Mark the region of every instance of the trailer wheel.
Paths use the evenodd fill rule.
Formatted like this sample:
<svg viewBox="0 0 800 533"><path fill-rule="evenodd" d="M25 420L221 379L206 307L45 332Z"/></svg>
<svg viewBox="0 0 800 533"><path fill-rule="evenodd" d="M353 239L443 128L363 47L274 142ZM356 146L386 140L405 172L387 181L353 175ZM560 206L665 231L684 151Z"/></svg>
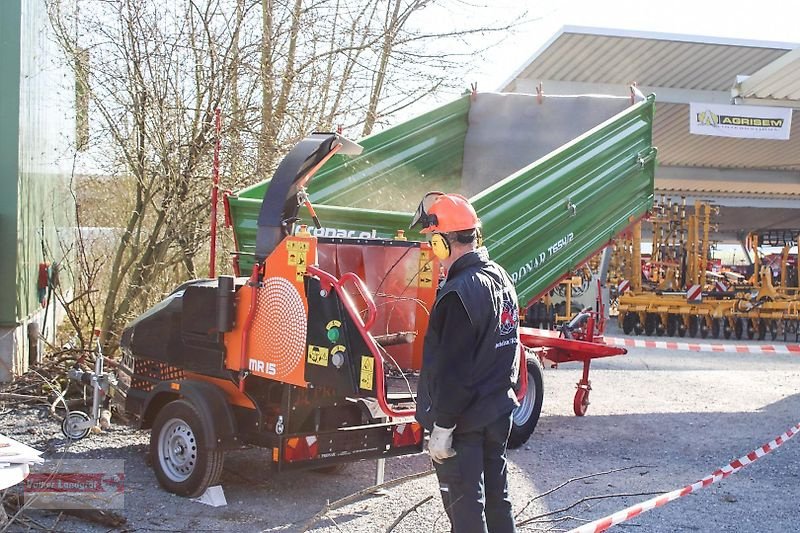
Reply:
<svg viewBox="0 0 800 533"><path fill-rule="evenodd" d="M543 401L543 369L536 355L527 359L528 382L526 394L519 406L512 412L512 426L507 446L510 450L520 447L526 443L532 434L538 422L541 412Z"/></svg>
<svg viewBox="0 0 800 533"><path fill-rule="evenodd" d="M224 454L222 450L209 449L205 439L202 417L193 404L185 400L178 400L166 404L159 412L154 421L150 441L150 452L156 477L163 488L180 496L195 497L200 495L210 486L217 483L222 473L224 458Z"/></svg>
<svg viewBox="0 0 800 533"><path fill-rule="evenodd" d="M745 319L740 318L735 320L734 327L734 332L736 340L741 340L743 336L744 328L745 330L745 325L743 322Z"/></svg>
<svg viewBox="0 0 800 533"><path fill-rule="evenodd" d="M726 340L730 338L733 332L730 323L728 319L723 317L722 319L723 336Z"/></svg>
<svg viewBox="0 0 800 533"><path fill-rule="evenodd" d="M678 336L682 338L686 336L687 328L682 318L683 317L677 316Z"/></svg>

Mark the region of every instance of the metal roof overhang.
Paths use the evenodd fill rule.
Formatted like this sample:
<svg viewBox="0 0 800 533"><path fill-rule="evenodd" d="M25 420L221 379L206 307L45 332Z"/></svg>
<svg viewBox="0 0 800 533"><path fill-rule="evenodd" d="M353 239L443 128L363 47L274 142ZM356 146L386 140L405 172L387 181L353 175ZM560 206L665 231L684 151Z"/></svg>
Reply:
<svg viewBox="0 0 800 533"><path fill-rule="evenodd" d="M566 26L501 86L501 90L534 93L541 82L546 101L546 94L601 94L627 95L629 84L635 81L644 94L655 92L658 101L653 133L655 146L659 146L659 166L656 172L656 193L674 197L685 196L691 205L695 199L709 200L722 207L718 222L722 239L736 241L746 230L784 227L800 228L800 120L794 120L788 141L738 139L689 134L689 102L732 103L732 86L738 77L741 82L734 87L751 103L769 98L788 98L786 107L799 107L796 98L800 97L800 49L796 44L752 41ZM741 75L752 74L742 81Z"/></svg>
<svg viewBox="0 0 800 533"><path fill-rule="evenodd" d="M736 103L759 105L771 105L796 108L800 107L800 47L787 53L743 80L736 83L731 91L731 95Z"/></svg>

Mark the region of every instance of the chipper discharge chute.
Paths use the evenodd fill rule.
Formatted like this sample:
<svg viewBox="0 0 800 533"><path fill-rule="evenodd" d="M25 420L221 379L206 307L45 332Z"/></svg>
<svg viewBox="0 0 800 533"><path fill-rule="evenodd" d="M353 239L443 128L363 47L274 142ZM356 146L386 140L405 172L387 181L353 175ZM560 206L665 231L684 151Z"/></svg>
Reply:
<svg viewBox="0 0 800 533"><path fill-rule="evenodd" d="M472 199L482 219L491 254L513 274L523 302L537 296L647 210L652 200L654 150L651 145L653 97L632 105L616 102L602 111L610 119L544 157L527 147L531 141L507 135L505 152L485 167L493 126L471 130L469 125L503 106L503 95L478 94L455 102L354 145L334 134L315 134L302 141L282 161L272 179L229 198L238 249L236 268L245 275L187 282L125 329L122 340L126 410L140 416L144 427L152 427L150 451L158 479L165 488L178 494L197 495L219 478L224 450L250 443L269 448L275 469L308 468L329 469L348 461L420 452L424 432L414 420L414 371L420 368L423 336L439 279L439 265L428 243L398 231L409 225L412 209L427 189L465 190L467 167L482 163L469 187L480 190ZM541 375L538 361L530 360L519 391L526 417L514 426L518 445L532 433L541 407ZM488 177L488 170L522 151L529 152L510 170ZM515 103L503 115L509 120L519 113ZM314 210L322 226L307 228ZM467 152L482 156L469 162Z"/></svg>

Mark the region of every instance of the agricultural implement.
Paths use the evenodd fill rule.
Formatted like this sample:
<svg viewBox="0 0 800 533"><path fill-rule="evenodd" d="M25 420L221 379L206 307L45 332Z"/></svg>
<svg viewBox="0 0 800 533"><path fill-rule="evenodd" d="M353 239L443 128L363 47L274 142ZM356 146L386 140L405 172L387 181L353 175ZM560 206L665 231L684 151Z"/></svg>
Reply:
<svg viewBox="0 0 800 533"><path fill-rule="evenodd" d="M654 97L632 102L581 97L537 103L535 96L476 93L354 144L335 134L314 134L299 143L280 164L272 179L225 199L237 246L233 268L238 275L186 282L126 327L122 337L121 386L127 411L139 417L144 428L152 428L150 453L157 479L169 492L197 496L220 477L224 452L247 444L268 448L274 469L331 469L344 462L421 452L424 431L414 420L414 378L421 365L423 335L440 276L439 262L418 234L405 232L413 207L427 189L467 192L481 219L491 255L512 274L521 302L537 298L651 207L655 150L650 144ZM523 330L520 357L529 371L521 373L511 446L526 442L537 422L543 399L541 357L585 361L595 355L583 345L596 345L596 313L586 312L563 337L580 328L578 338L539 342L535 331ZM553 129L536 130L560 115L560 122L589 130L579 136L565 131L563 140L553 141ZM577 115L574 122L562 113L571 107ZM579 122L589 115L596 122L584 127ZM532 131L544 142L536 151ZM502 126L502 122L522 119L523 123Z"/></svg>
<svg viewBox="0 0 800 533"><path fill-rule="evenodd" d="M772 339L797 340L800 335L800 286L795 268L789 271L789 248L796 245L799 231L787 230L769 230L751 233L746 240L754 258L753 274L748 280L734 272L713 272L709 258L712 206L697 201L693 213L687 216L685 202L661 201L648 221L653 225L653 253L648 263L649 275L642 276L639 252L641 229L638 224L629 231L628 240L622 239L618 245L625 272L619 282L619 323L626 334L635 334L724 338ZM763 244L783 247L778 259L779 281L775 287L772 268L762 262L759 246Z"/></svg>

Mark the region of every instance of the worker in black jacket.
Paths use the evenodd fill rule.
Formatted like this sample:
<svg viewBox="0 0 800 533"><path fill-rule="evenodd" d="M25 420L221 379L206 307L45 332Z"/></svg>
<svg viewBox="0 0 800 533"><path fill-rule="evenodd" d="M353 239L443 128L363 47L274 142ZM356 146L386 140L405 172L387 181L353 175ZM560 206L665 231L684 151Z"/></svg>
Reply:
<svg viewBox="0 0 800 533"><path fill-rule="evenodd" d="M496 533L514 532L515 528L507 486L506 448L512 422L511 413L518 404L513 388L519 372L519 317L517 297L512 282L504 269L489 259L487 249L481 245L480 222L472 206L464 197L456 194L428 193L420 204L411 226L422 225L422 233L429 234L433 252L439 259L448 276L436 296L424 342L422 366L418 389L416 419L431 433L428 450L436 470L444 505L455 533L487 532Z"/></svg>

